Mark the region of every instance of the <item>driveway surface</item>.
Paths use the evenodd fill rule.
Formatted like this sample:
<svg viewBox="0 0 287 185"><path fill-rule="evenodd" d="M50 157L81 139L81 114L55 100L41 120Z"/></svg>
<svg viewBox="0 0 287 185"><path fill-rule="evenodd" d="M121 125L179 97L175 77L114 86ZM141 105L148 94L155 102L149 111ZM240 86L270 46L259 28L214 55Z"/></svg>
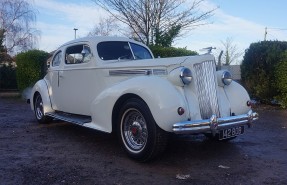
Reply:
<svg viewBox="0 0 287 185"><path fill-rule="evenodd" d="M210 141L202 135L190 136L171 136L166 152L158 159L149 163L138 163L128 158L114 136L60 121L42 125L37 123L33 113L24 101L16 99L0 98L0 185L19 184L35 185L46 184L113 184L117 185L136 184L172 184L233 184L237 185L262 184L287 184L287 111L267 107L255 109L260 113L260 120L255 123L253 128L245 130L245 134L229 142L220 142Z"/></svg>

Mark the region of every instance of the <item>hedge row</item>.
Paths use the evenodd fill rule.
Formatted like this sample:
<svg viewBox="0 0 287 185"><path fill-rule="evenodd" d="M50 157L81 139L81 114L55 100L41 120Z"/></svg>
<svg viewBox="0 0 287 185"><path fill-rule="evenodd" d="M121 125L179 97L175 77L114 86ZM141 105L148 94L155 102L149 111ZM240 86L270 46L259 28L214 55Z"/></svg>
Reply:
<svg viewBox="0 0 287 185"><path fill-rule="evenodd" d="M275 41L263 41L256 43L252 43L246 51L241 67L241 71L242 81L252 97L257 98L264 102L269 103L274 100L278 100L283 107L286 103L287 85L286 77L287 73L286 67L287 57L286 50L287 52L287 42Z"/></svg>
<svg viewBox="0 0 287 185"><path fill-rule="evenodd" d="M185 48L179 48L169 47L153 46L148 47L150 48L153 53L154 57L160 57L162 58L173 57L188 56L197 55L198 53L194 51L188 50Z"/></svg>
<svg viewBox="0 0 287 185"><path fill-rule="evenodd" d="M287 108L287 51L285 51L282 55L280 62L276 65L275 70L275 86L277 90L277 94L275 97L280 103L283 108Z"/></svg>
<svg viewBox="0 0 287 185"><path fill-rule="evenodd" d="M8 64L1 65L0 70L0 89L17 89L16 72L16 68L10 63Z"/></svg>
<svg viewBox="0 0 287 185"><path fill-rule="evenodd" d="M25 88L33 86L37 81L45 76L47 68L47 66L46 62L50 54L44 51L36 50L30 50L30 51L18 54L16 57L17 70L16 70L18 89L22 92Z"/></svg>
<svg viewBox="0 0 287 185"><path fill-rule="evenodd" d="M16 69L14 65L13 66L13 61L12 57L5 52L0 52L0 89L17 89L16 74Z"/></svg>

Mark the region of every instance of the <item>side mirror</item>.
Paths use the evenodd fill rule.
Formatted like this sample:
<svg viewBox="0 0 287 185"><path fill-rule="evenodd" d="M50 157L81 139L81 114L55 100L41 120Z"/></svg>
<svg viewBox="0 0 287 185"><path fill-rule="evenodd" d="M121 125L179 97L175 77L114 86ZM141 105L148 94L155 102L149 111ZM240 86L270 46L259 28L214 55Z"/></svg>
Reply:
<svg viewBox="0 0 287 185"><path fill-rule="evenodd" d="M81 54L84 56L90 54L91 54L91 52L89 46L85 45L83 45L83 51L82 49Z"/></svg>
<svg viewBox="0 0 287 185"><path fill-rule="evenodd" d="M85 55L85 54L89 53L89 52L85 47L81 52L81 54Z"/></svg>

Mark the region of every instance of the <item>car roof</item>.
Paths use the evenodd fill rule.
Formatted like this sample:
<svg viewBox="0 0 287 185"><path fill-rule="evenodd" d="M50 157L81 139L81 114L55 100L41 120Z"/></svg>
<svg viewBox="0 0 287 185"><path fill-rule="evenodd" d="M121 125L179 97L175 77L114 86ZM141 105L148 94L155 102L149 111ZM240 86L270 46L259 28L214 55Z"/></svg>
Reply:
<svg viewBox="0 0 287 185"><path fill-rule="evenodd" d="M86 37L80 38L73 40L70 41L60 46L60 48L64 46L76 43L83 42L97 43L105 41L123 41L137 43L137 44L145 46L145 45L141 43L131 39L125 37L109 36L93 36L91 37Z"/></svg>

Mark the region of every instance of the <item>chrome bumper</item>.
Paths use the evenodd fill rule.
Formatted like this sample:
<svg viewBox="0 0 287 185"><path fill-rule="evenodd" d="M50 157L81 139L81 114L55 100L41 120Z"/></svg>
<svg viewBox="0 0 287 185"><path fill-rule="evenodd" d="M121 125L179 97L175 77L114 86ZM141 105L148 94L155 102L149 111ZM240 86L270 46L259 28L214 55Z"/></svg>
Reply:
<svg viewBox="0 0 287 185"><path fill-rule="evenodd" d="M215 115L212 115L210 119L203 120L187 121L176 123L173 126L173 132L177 134L191 134L209 132L215 133L219 130L225 129L227 128L239 126L243 125L247 125L250 127L252 122L258 119L259 115L251 110L246 114L221 118L217 118Z"/></svg>

